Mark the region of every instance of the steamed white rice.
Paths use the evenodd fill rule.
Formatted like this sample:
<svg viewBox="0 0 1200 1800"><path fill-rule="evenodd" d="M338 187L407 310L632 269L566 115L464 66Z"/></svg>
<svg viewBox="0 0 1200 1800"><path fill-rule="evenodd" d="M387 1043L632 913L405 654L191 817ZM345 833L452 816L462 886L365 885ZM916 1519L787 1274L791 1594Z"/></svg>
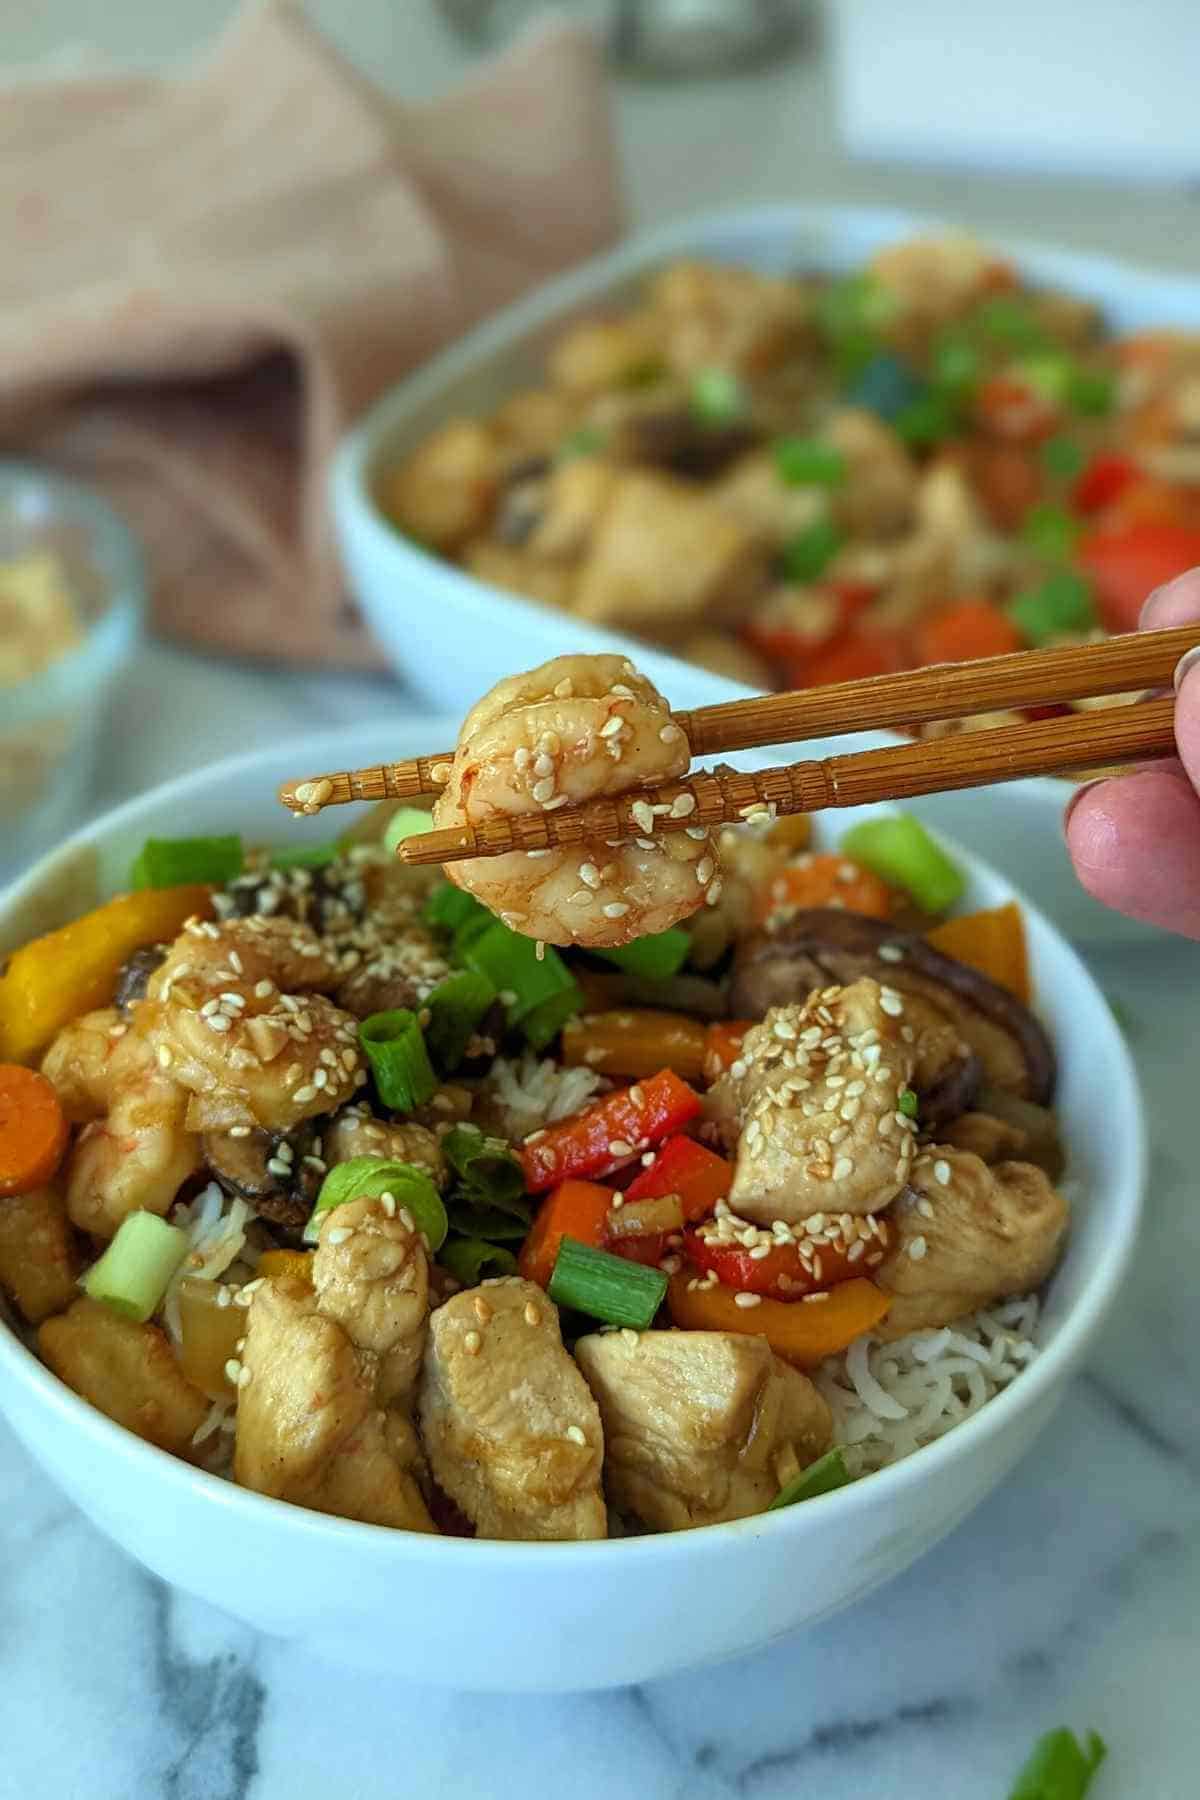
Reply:
<svg viewBox="0 0 1200 1800"><path fill-rule="evenodd" d="M891 1343L860 1337L846 1352L825 1362L813 1378L834 1414L834 1442L843 1447L848 1470L856 1476L874 1472L928 1444L977 1411L1009 1384L1038 1353L1034 1338L1040 1306L1035 1295L996 1303L941 1329L919 1331Z"/></svg>
<svg viewBox="0 0 1200 1800"><path fill-rule="evenodd" d="M518 1059L496 1058L485 1084L500 1115L496 1126L511 1141L520 1141L530 1133L582 1110L594 1098L612 1084L589 1066L565 1067L527 1051Z"/></svg>

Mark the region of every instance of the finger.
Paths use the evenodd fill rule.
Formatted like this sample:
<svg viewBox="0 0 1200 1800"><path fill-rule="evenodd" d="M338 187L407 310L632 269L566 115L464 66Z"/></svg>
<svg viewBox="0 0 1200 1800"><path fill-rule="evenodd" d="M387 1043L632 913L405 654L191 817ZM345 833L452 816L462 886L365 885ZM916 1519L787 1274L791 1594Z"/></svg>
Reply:
<svg viewBox="0 0 1200 1800"><path fill-rule="evenodd" d="M1078 795L1065 821L1067 844L1079 881L1090 894L1116 911L1192 938L1200 939L1200 799L1180 770L1170 765L1100 781Z"/></svg>
<svg viewBox="0 0 1200 1800"><path fill-rule="evenodd" d="M1200 655L1192 650L1182 659L1177 674L1177 690L1175 714L1175 734L1181 762L1193 787L1200 791Z"/></svg>
<svg viewBox="0 0 1200 1800"><path fill-rule="evenodd" d="M1190 623L1200 618L1200 569L1193 569L1155 589L1147 599L1142 609L1139 622L1139 629L1164 629Z"/></svg>

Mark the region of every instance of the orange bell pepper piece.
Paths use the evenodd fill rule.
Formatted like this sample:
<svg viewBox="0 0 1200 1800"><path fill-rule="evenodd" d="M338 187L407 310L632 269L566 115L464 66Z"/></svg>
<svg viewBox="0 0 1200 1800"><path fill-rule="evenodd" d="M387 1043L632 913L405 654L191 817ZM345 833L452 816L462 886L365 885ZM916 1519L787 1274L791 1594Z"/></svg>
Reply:
<svg viewBox="0 0 1200 1800"><path fill-rule="evenodd" d="M871 1331L886 1315L891 1299L871 1282L857 1277L827 1291L827 1298L790 1301L762 1298L752 1307L738 1306L734 1290L724 1286L689 1287L697 1278L686 1269L669 1279L667 1305L673 1324L684 1329L734 1332L765 1337L777 1355L800 1369L812 1369L829 1356L842 1351L858 1337Z"/></svg>
<svg viewBox="0 0 1200 1800"><path fill-rule="evenodd" d="M755 1022L748 1020L718 1021L709 1025L706 1032L704 1068L705 1077L709 1083L715 1083L738 1060L744 1038Z"/></svg>
<svg viewBox="0 0 1200 1800"><path fill-rule="evenodd" d="M545 1288L549 1285L562 1240L565 1235L596 1250L605 1247L608 1217L615 1197L614 1190L596 1183L570 1179L563 1182L543 1200L519 1255L517 1268L523 1277Z"/></svg>
<svg viewBox="0 0 1200 1800"><path fill-rule="evenodd" d="M1014 901L1002 906L948 919L927 933L927 941L944 954L981 972L1028 1004L1031 989L1024 924L1020 908Z"/></svg>

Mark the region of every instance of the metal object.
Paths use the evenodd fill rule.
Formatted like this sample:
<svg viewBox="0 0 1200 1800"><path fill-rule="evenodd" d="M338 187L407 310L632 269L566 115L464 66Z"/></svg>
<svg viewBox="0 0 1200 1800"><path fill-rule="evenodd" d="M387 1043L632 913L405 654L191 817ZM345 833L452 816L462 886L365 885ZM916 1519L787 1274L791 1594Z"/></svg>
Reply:
<svg viewBox="0 0 1200 1800"><path fill-rule="evenodd" d="M811 15L808 0L565 0L567 10L606 33L613 62L620 71L655 78L699 77L748 70L775 59L798 44ZM435 0L439 10L460 35L481 48L503 42L543 5L545 0Z"/></svg>

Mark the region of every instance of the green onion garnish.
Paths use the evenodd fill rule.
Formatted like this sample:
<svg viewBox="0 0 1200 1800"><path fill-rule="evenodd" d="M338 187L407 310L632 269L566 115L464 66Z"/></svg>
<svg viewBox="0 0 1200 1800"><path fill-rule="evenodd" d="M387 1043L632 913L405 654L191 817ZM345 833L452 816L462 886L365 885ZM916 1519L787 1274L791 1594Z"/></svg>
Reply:
<svg viewBox="0 0 1200 1800"><path fill-rule="evenodd" d="M421 910L422 921L431 927L453 932L472 917L491 918L487 910L469 893L447 881L440 884L431 891Z"/></svg>
<svg viewBox="0 0 1200 1800"><path fill-rule="evenodd" d="M527 1236L532 1224L532 1208L518 1209L515 1204L511 1211L490 1207L456 1204L452 1197L451 1206L452 1223L457 1233L479 1239L489 1243L520 1242Z"/></svg>
<svg viewBox="0 0 1200 1800"><path fill-rule="evenodd" d="M534 941L514 932L494 918L485 929L462 941L462 934L456 934L454 952L469 968L486 977L500 993L511 993L516 997L509 1005L509 1014L535 1049L542 1049L557 1034L565 1020L581 1009L583 995L560 956L548 946L539 961Z"/></svg>
<svg viewBox="0 0 1200 1800"><path fill-rule="evenodd" d="M842 381L853 381L880 348L880 334L885 330L896 310L896 298L873 273L863 272L834 280L818 294L815 309L818 328L831 349Z"/></svg>
<svg viewBox="0 0 1200 1800"><path fill-rule="evenodd" d="M1049 1732L1039 1739L1010 1792L1009 1800L1084 1800L1097 1770L1107 1754L1107 1745L1095 1731L1088 1732L1084 1746L1080 1745L1072 1731L1064 1727Z"/></svg>
<svg viewBox="0 0 1200 1800"><path fill-rule="evenodd" d="M906 444L915 447L927 447L953 435L959 424L959 410L957 402L947 394L929 391L907 405L896 414L892 422L894 430Z"/></svg>
<svg viewBox="0 0 1200 1800"><path fill-rule="evenodd" d="M898 1094L897 1108L904 1116L914 1119L918 1117L918 1098L916 1092L910 1088L905 1088Z"/></svg>
<svg viewBox="0 0 1200 1800"><path fill-rule="evenodd" d="M431 1251L438 1251L446 1238L448 1225L445 1207L428 1173L415 1165L377 1156L360 1156L336 1165L325 1177L312 1213L304 1229L303 1240L307 1245L319 1243L321 1218L328 1211L354 1199L379 1198L388 1193L395 1198L397 1209L404 1208L411 1214L417 1230L427 1236Z"/></svg>
<svg viewBox="0 0 1200 1800"><path fill-rule="evenodd" d="M913 814L902 812L865 820L844 834L840 846L847 856L862 863L889 884L904 889L924 912L935 914L945 910L962 896L966 886L963 874Z"/></svg>
<svg viewBox="0 0 1200 1800"><path fill-rule="evenodd" d="M823 1456L793 1477L770 1503L767 1510L777 1510L828 1493L848 1484L851 1479L840 1447L835 1447Z"/></svg>
<svg viewBox="0 0 1200 1800"><path fill-rule="evenodd" d="M133 888L162 888L195 883L225 884L241 873L244 866L243 846L239 835L173 839L147 838L131 869L130 881Z"/></svg>
<svg viewBox="0 0 1200 1800"><path fill-rule="evenodd" d="M469 970L459 970L449 976L436 987L425 1002L430 1017L425 1029L425 1039L433 1062L443 1074L450 1074L460 1065L472 1036L496 999L496 989L485 976Z"/></svg>
<svg viewBox="0 0 1200 1800"><path fill-rule="evenodd" d="M269 865L272 869L284 871L297 868L313 870L325 867L338 859L343 852L337 843L332 842L306 847L300 846L279 848L270 854Z"/></svg>
<svg viewBox="0 0 1200 1800"><path fill-rule="evenodd" d="M429 1059L416 1015L407 1008L372 1014L359 1025L359 1042L371 1065L377 1091L384 1105L393 1111L408 1112L423 1104L433 1095L438 1083Z"/></svg>
<svg viewBox="0 0 1200 1800"><path fill-rule="evenodd" d="M606 433L594 425L584 425L567 434L559 445L558 459L563 461L596 454L604 449L607 441Z"/></svg>
<svg viewBox="0 0 1200 1800"><path fill-rule="evenodd" d="M579 1012L582 1005L582 994L572 979L570 987L546 998L521 1019L520 1028L531 1048L540 1051L548 1047L559 1034L566 1023Z"/></svg>
<svg viewBox="0 0 1200 1800"><path fill-rule="evenodd" d="M1064 351L1046 350L1023 358L1013 365L1013 373L1053 406L1063 406L1067 401L1077 371L1073 359Z"/></svg>
<svg viewBox="0 0 1200 1800"><path fill-rule="evenodd" d="M1063 569L1054 572L1035 588L1017 596L1007 604L1005 610L1029 644L1038 646L1064 634L1086 632L1096 624L1096 617L1091 586L1086 577L1074 571Z"/></svg>
<svg viewBox="0 0 1200 1800"><path fill-rule="evenodd" d="M784 548L780 556L785 574L794 581L809 582L818 578L843 544L843 533L830 518L816 521L795 537Z"/></svg>
<svg viewBox="0 0 1200 1800"><path fill-rule="evenodd" d="M572 1309L611 1324L636 1329L647 1329L651 1325L667 1291L667 1277L663 1272L590 1247L564 1235L559 1248L548 1290L550 1298L559 1306Z"/></svg>
<svg viewBox="0 0 1200 1800"><path fill-rule="evenodd" d="M508 1276L517 1273L517 1259L511 1252L501 1246L473 1237L454 1236L447 1240L439 1253L438 1262L466 1287L474 1286L486 1279Z"/></svg>
<svg viewBox="0 0 1200 1800"><path fill-rule="evenodd" d="M692 414L701 423L716 426L724 426L735 422L743 416L747 409L747 399L741 383L733 372L718 367L698 371L691 383L689 401Z"/></svg>
<svg viewBox="0 0 1200 1800"><path fill-rule="evenodd" d="M959 402L968 398L981 373L981 358L977 348L962 331L948 330L935 343L931 360L931 379L936 390Z"/></svg>
<svg viewBox="0 0 1200 1800"><path fill-rule="evenodd" d="M1045 333L1028 300L1013 296L998 295L986 300L977 308L974 317L985 333L997 343L1019 353L1031 353L1041 350L1047 343Z"/></svg>
<svg viewBox="0 0 1200 1800"><path fill-rule="evenodd" d="M160 1305L171 1280L189 1250L189 1234L148 1211L137 1211L126 1216L105 1252L82 1278L81 1286L89 1296L125 1318L139 1322L147 1321Z"/></svg>
<svg viewBox="0 0 1200 1800"><path fill-rule="evenodd" d="M1072 479L1081 472L1087 460L1086 453L1078 443L1069 437L1056 436L1043 443L1040 454L1042 463L1048 474L1065 479Z"/></svg>
<svg viewBox="0 0 1200 1800"><path fill-rule="evenodd" d="M433 819L430 811L401 805L392 815L385 828L382 839L383 849L394 854L399 844L412 836L433 830Z"/></svg>
<svg viewBox="0 0 1200 1800"><path fill-rule="evenodd" d="M523 1202L516 1210L526 1217L529 1209L524 1205L525 1183L521 1164L503 1139L486 1136L478 1130L465 1126L456 1126L442 1138L441 1146L446 1162L463 1185L471 1203L509 1210L514 1202Z"/></svg>
<svg viewBox="0 0 1200 1800"><path fill-rule="evenodd" d="M1048 502L1034 504L1026 513L1022 521L1020 531L1022 539L1040 554L1048 559L1062 561L1070 556L1082 532L1081 523L1063 507Z"/></svg>
<svg viewBox="0 0 1200 1800"><path fill-rule="evenodd" d="M847 473L846 458L834 445L816 439L791 436L777 440L773 447L773 455L777 473L786 484L797 486L813 485L835 487L844 483Z"/></svg>
<svg viewBox="0 0 1200 1800"><path fill-rule="evenodd" d="M1116 380L1110 372L1098 370L1075 370L1069 383L1066 397L1068 405L1079 414L1090 417L1103 417L1111 413L1116 401Z"/></svg>
<svg viewBox="0 0 1200 1800"><path fill-rule="evenodd" d="M673 927L663 932L637 939L623 946L596 950L595 954L626 972L644 979L667 979L678 973L687 960L691 945L690 933L678 927Z"/></svg>
<svg viewBox="0 0 1200 1800"><path fill-rule="evenodd" d="M484 907L467 916L455 929L451 937L450 952L451 959L456 962L463 962L467 946L486 932L496 923L494 916Z"/></svg>

